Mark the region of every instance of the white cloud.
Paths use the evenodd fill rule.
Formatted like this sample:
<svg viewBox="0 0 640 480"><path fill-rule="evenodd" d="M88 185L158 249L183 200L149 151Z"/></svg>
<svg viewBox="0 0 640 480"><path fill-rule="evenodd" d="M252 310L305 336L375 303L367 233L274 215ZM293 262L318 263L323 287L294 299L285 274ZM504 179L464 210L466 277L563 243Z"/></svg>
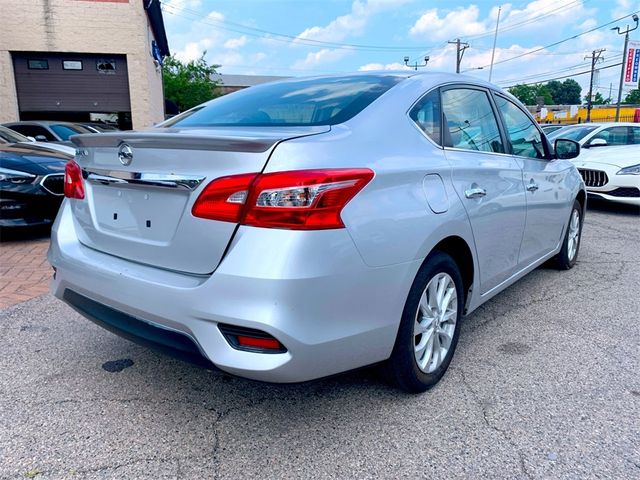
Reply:
<svg viewBox="0 0 640 480"><path fill-rule="evenodd" d="M417 20L409 32L412 37L419 38L427 38L437 40L449 39L455 36L467 36L482 33L486 31L488 27L488 20L479 20L480 13L479 8L475 5L471 5L466 8L458 8L440 16L439 9L435 8L427 11Z"/></svg>
<svg viewBox="0 0 640 480"><path fill-rule="evenodd" d="M225 19L224 14L221 13L217 11L212 11L206 16L206 20L215 21L221 21Z"/></svg>
<svg viewBox="0 0 640 480"><path fill-rule="evenodd" d="M348 55L351 51L338 49L322 49L318 51L308 53L305 58L297 61L292 65L292 69L307 69L315 67L318 65L326 63L334 62L343 58Z"/></svg>
<svg viewBox="0 0 640 480"><path fill-rule="evenodd" d="M356 36L362 34L366 25L372 16L385 11L396 8L412 0L355 0L352 4L351 12L337 17L325 26L314 26L306 29L298 35L298 39L306 39L330 42L339 42L350 36Z"/></svg>
<svg viewBox="0 0 640 480"><path fill-rule="evenodd" d="M405 70L409 68L405 65L396 61L395 63L381 64L383 63L370 63L363 65L358 68L359 71L369 71L392 70Z"/></svg>
<svg viewBox="0 0 640 480"><path fill-rule="evenodd" d="M248 41L246 36L242 34L242 36L236 38L232 38L228 40L224 43L224 48L229 49L236 49L246 45L247 41Z"/></svg>

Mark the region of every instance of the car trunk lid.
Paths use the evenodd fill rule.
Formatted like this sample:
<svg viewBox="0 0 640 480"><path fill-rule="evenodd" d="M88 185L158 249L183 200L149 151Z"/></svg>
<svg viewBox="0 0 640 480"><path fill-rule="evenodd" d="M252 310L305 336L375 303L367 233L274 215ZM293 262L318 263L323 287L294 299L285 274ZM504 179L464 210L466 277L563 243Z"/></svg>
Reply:
<svg viewBox="0 0 640 480"><path fill-rule="evenodd" d="M80 242L93 249L133 261L172 270L197 274L210 274L219 263L236 228L235 223L196 218L191 213L192 206L205 186L216 178L243 173L258 173L262 170L277 143L288 139L330 131L330 127L297 127L293 128L197 129L123 133L119 132L77 136L72 139L77 147L76 161L83 170L85 196L84 200L70 200Z"/></svg>

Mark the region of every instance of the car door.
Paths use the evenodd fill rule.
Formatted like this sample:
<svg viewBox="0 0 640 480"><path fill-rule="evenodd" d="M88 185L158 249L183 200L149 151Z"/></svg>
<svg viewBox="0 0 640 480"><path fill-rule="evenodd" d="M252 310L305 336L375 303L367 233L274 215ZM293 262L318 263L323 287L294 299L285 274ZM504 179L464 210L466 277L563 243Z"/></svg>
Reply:
<svg viewBox="0 0 640 480"><path fill-rule="evenodd" d="M520 268L524 268L554 250L561 240L563 229L569 218L572 192L566 187L566 179L571 165L566 162L554 161L541 132L532 118L520 107L504 96L494 93L495 101L505 126L508 149L523 166L523 176L527 209L525 229L518 261Z"/></svg>
<svg viewBox="0 0 640 480"><path fill-rule="evenodd" d="M521 164L511 155L505 153L505 141L489 91L481 87L452 85L442 88L443 136L445 154L452 167L452 180L454 187L466 210L473 232L480 273L480 290L482 294L487 293L512 275L516 269L519 251L525 225L526 206Z"/></svg>

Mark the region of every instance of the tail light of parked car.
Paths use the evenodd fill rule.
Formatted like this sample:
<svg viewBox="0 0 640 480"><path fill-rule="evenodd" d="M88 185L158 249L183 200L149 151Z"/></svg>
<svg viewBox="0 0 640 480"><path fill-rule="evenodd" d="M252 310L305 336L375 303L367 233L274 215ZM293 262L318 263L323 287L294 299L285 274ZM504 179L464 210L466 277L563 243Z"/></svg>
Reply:
<svg viewBox="0 0 640 480"><path fill-rule="evenodd" d="M80 199L84 199L85 195L81 168L75 161L71 160L65 165L64 188L64 194L66 198Z"/></svg>
<svg viewBox="0 0 640 480"><path fill-rule="evenodd" d="M374 177L374 172L369 169L323 169L321 170L305 170L260 174L245 174L219 178L212 181L202 192L192 208L192 214L197 217L239 223L246 225L271 228L280 228L304 230L344 228L340 215L344 206Z"/></svg>

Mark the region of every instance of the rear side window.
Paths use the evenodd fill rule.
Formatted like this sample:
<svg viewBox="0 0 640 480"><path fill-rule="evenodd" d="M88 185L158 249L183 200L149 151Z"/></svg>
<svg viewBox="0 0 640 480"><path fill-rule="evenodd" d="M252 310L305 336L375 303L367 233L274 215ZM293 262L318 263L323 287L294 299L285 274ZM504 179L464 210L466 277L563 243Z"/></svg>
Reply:
<svg viewBox="0 0 640 480"><path fill-rule="evenodd" d="M410 117L429 138L439 145L441 144L440 136L441 124L441 113L440 96L437 89L428 93L420 99L410 112Z"/></svg>
<svg viewBox="0 0 640 480"><path fill-rule="evenodd" d="M510 101L499 95L495 95L496 104L502 114L514 155L525 157L542 159L545 158L545 151L540 132L528 116L523 111Z"/></svg>
<svg viewBox="0 0 640 480"><path fill-rule="evenodd" d="M443 134L444 146L452 147L467 150L489 152L504 153L504 147L500 134L497 121L488 96L485 91L463 88L446 89L442 92L443 126Z"/></svg>
<svg viewBox="0 0 640 480"><path fill-rule="evenodd" d="M216 126L299 126L330 125L342 123L352 118L392 87L401 81L403 77L388 75L354 75L354 76L286 81L255 86L232 94L217 98L198 109L176 117L162 124L163 127Z"/></svg>
<svg viewBox="0 0 640 480"><path fill-rule="evenodd" d="M35 138L37 136L43 136L49 141L55 141L56 139L49 131L44 128L40 126L34 125L17 125L9 127L26 136L31 136Z"/></svg>

